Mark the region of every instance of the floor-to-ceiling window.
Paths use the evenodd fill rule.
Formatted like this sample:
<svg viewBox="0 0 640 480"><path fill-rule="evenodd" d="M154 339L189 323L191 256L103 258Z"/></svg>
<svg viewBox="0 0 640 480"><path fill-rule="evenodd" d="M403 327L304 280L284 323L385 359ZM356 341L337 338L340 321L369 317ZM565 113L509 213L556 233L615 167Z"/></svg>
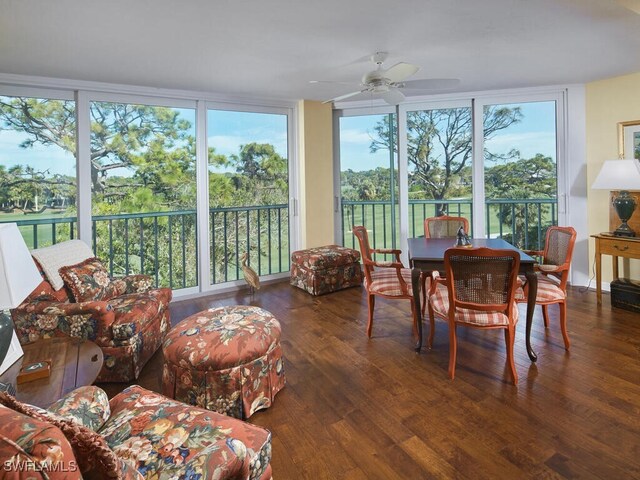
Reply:
<svg viewBox="0 0 640 480"><path fill-rule="evenodd" d="M445 215L466 217L472 223L472 111L470 103L466 105L444 105L421 109L411 109L406 112L406 150L408 183L407 187L408 199L409 236L414 237L424 234L424 218Z"/></svg>
<svg viewBox="0 0 640 480"><path fill-rule="evenodd" d="M76 180L75 137L76 133L75 106L72 95L54 91L29 93L29 89L23 89L24 94L0 96L0 222L17 222L29 249L41 247L76 237Z"/></svg>
<svg viewBox="0 0 640 480"><path fill-rule="evenodd" d="M215 284L242 279L242 257L247 254L246 263L261 276L289 271L290 251L289 186L288 117L285 112L278 113L219 109L209 109L207 113L207 126L209 203L210 283Z"/></svg>
<svg viewBox="0 0 640 480"><path fill-rule="evenodd" d="M486 211L486 234L490 237L501 237L515 245L525 248L537 248L544 243L546 228L557 223L557 193L558 187L556 117L556 101L483 104L484 126L484 187Z"/></svg>
<svg viewBox="0 0 640 480"><path fill-rule="evenodd" d="M475 98L444 100L417 103L405 102L398 107L398 174L400 223L397 234L400 248L404 245L405 237L423 236L423 218L445 214L467 217L474 236L500 237L522 248L537 249L543 245L546 228L559 222L564 213L562 180L563 172L562 156L564 137L564 97L562 91L550 91ZM349 143L354 136L349 128L353 113L347 109L338 111L339 139L339 170L344 183L345 173L352 175L356 185L367 186L359 177L350 172ZM367 145L369 155L385 142L375 141L381 129L360 129L362 152ZM341 185L340 195L351 209L365 211L366 199L359 197L350 202L344 200L355 190ZM375 234L380 235L380 230L371 216L361 216L360 220ZM357 113L364 118L376 116L363 114L364 108L358 108ZM347 236L342 236L344 244L350 245Z"/></svg>
<svg viewBox="0 0 640 480"><path fill-rule="evenodd" d="M354 225L365 225L369 230L369 240L373 248L391 248L396 246L399 221L398 208L398 173L397 162L396 115L392 113L346 116L339 118L340 191L342 243L357 248L356 240L351 232Z"/></svg>
<svg viewBox="0 0 640 480"><path fill-rule="evenodd" d="M153 276L158 285L177 289L197 286L195 138L195 109L157 105L104 101L92 101L90 105L91 129L91 144L92 228L94 249L98 257L105 260L112 275L125 275L131 273L144 273Z"/></svg>
<svg viewBox="0 0 640 480"><path fill-rule="evenodd" d="M205 95L180 93L180 98L173 98L171 90L132 94L137 88L97 85L90 91L69 81L69 88L61 91L59 81L52 90L0 84L0 223L17 222L29 248L36 248L79 237L92 247L114 276L138 273L149 274L157 285L170 287L184 294L216 289L215 285L242 280L241 254L249 252L247 263L262 275L282 275L289 270L289 257L297 237L289 213L289 202L297 194L295 168L290 162L293 104L266 106L224 103L222 108Z"/></svg>

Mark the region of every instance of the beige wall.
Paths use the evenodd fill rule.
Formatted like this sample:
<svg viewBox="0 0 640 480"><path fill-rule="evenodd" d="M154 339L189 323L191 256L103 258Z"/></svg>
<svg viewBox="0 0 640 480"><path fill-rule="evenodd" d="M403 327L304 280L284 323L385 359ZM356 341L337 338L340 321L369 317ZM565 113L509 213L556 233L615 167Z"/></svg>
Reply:
<svg viewBox="0 0 640 480"><path fill-rule="evenodd" d="M602 164L605 160L618 158L617 123L623 121L640 120L640 73L630 75L622 76L591 83L586 85L586 104L587 170L588 204L588 226L590 234L599 233L609 230L609 192L600 190L592 190L590 187L600 170ZM624 274L633 278L640 278L640 267L637 261L626 262ZM603 261L603 282L607 283L612 279L610 257L604 256ZM590 240L590 262L593 263L594 249L593 240ZM631 264L631 269L626 268Z"/></svg>
<svg viewBox="0 0 640 480"><path fill-rule="evenodd" d="M332 105L314 101L303 100L298 103L300 186L300 202L299 209L301 230L300 241L300 248L307 248L330 244L334 244L333 179L333 144L332 121Z"/></svg>

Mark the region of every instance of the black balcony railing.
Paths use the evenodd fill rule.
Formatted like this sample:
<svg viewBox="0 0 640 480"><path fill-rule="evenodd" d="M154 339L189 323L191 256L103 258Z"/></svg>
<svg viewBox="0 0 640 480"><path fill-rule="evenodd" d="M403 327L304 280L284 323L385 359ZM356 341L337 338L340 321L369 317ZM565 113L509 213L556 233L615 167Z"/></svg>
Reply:
<svg viewBox="0 0 640 480"><path fill-rule="evenodd" d="M199 270L196 214L195 210L92 216L92 247L96 256L104 261L112 276L142 273L150 275L157 285L177 289L197 286ZM212 284L242 279L241 258L244 252L249 252L249 264L261 275L280 273L288 271L290 267L288 205L283 204L266 206L210 208L210 251L211 265L210 280ZM56 217L43 219L7 220L0 223L17 222L29 249L39 248L75 238L77 234L77 217Z"/></svg>
<svg viewBox="0 0 640 480"><path fill-rule="evenodd" d="M528 249L541 249L544 245L546 230L549 226L557 224L557 199L499 199L485 201L485 221L487 236L493 238L502 238L521 248ZM342 201L343 244L357 249L356 241L351 232L352 225L365 225L370 231L370 240L374 248L389 248L395 245L392 226L393 219L398 219L398 204L393 207L390 201ZM436 216L444 212L452 216L465 216L473 225L472 201L468 199L457 200L409 200L409 237L417 237L424 234L423 222L425 218Z"/></svg>
<svg viewBox="0 0 640 480"><path fill-rule="evenodd" d="M178 289L197 286L199 265L195 210L92 216L92 246L96 256L104 261L112 276L140 273L151 275L157 285ZM241 258L244 252L250 252L250 265L261 275L285 272L290 268L289 210L286 204L265 206L213 208L209 211L211 271L209 277L212 285L242 279ZM503 238L523 249L542 249L547 227L557 224L557 203L555 199L502 199L485 201L485 217L487 236ZM353 225L364 225L371 230L370 240L373 246L379 248L390 247L397 241L395 237L399 227L397 207L386 201L342 201L343 244L357 248L351 229ZM77 217L55 217L44 219L7 220L0 223L13 222L17 223L29 248L38 248L75 238L77 234ZM415 237L423 235L423 220L444 210L450 215L464 216L472 222L472 202L468 200L409 200L409 235Z"/></svg>

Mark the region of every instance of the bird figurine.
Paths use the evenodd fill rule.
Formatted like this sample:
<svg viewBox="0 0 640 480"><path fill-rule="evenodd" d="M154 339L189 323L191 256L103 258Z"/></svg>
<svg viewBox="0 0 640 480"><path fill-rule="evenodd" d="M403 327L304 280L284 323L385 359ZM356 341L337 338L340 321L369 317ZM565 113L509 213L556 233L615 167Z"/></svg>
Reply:
<svg viewBox="0 0 640 480"><path fill-rule="evenodd" d="M245 252L242 257L242 270L246 281L250 288L251 295L253 295L255 291L260 289L260 280L258 274L246 263L249 255L248 252Z"/></svg>

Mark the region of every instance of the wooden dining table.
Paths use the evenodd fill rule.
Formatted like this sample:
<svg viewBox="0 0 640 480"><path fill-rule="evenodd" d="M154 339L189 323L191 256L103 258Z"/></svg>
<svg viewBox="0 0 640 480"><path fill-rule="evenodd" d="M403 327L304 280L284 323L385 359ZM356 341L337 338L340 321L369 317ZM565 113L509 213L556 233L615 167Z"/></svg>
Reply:
<svg viewBox="0 0 640 480"><path fill-rule="evenodd" d="M456 239L448 238L421 238L408 239L408 246L409 262L412 269L412 288L415 306L417 310L419 319L418 326L418 340L415 348L417 353L421 351L423 338L423 322L420 297L421 287L420 277L423 272L429 274L433 271L444 272L444 252L449 248L454 247ZM537 285L537 276L534 270L535 260L520 249L501 239L475 238L471 240L472 247L485 247L495 249L505 249L518 251L520 255L520 266L519 273L524 274L528 283L528 290L526 320L526 347L529 358L534 362L538 359L531 346L530 338L533 315L536 303Z"/></svg>

